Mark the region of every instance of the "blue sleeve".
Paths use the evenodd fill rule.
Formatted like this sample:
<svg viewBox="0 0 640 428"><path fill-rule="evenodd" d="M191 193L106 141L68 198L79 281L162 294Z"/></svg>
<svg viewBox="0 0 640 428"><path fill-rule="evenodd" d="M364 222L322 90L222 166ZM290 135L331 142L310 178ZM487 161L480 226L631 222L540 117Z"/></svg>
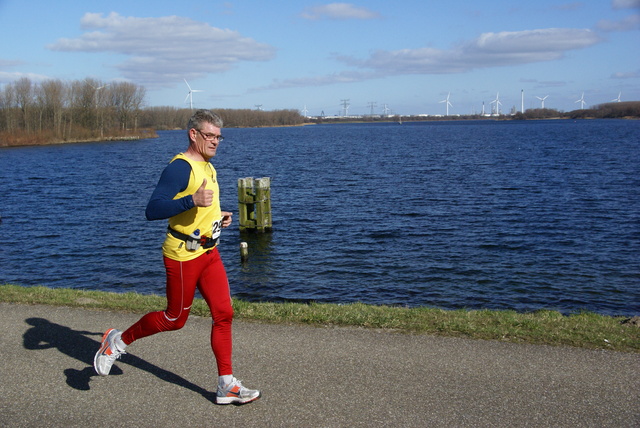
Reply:
<svg viewBox="0 0 640 428"><path fill-rule="evenodd" d="M191 172L191 168L188 162L179 159L172 162L165 168L153 193L152 194L145 211L147 220L152 220L167 219L195 207L191 194L178 199L173 199L177 194L185 190L188 185Z"/></svg>

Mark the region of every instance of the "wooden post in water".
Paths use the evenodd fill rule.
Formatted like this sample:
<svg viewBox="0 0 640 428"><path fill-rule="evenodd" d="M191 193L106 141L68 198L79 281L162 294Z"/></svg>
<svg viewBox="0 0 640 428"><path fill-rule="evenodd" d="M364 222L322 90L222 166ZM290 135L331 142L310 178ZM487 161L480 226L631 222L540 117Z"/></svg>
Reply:
<svg viewBox="0 0 640 428"><path fill-rule="evenodd" d="M255 179L251 177L238 179L238 201L239 205L240 231L249 230L263 232L270 230L272 226L270 194L270 178L266 177Z"/></svg>
<svg viewBox="0 0 640 428"><path fill-rule="evenodd" d="M238 178L238 198L240 230L244 230L248 227L252 226L252 221L251 216L254 210L253 204L254 202L254 197L252 189L253 187L253 179L248 177L249 178Z"/></svg>
<svg viewBox="0 0 640 428"><path fill-rule="evenodd" d="M264 231L272 228L270 193L270 177L264 177L259 179L254 180L255 193L256 197L255 212L256 222L256 226L259 231Z"/></svg>

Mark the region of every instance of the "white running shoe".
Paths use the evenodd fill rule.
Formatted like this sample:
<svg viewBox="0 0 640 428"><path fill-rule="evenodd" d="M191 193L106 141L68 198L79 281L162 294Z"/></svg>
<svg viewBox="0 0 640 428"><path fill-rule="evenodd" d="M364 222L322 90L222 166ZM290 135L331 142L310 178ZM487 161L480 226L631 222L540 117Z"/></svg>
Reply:
<svg viewBox="0 0 640 428"><path fill-rule="evenodd" d="M234 377L232 382L223 387L218 386L216 400L216 404L245 404L256 400L262 396L259 390L251 390L242 386L241 381Z"/></svg>
<svg viewBox="0 0 640 428"><path fill-rule="evenodd" d="M102 376L108 376L112 366L116 359L127 352L118 349L115 343L115 339L121 334L121 331L114 329L109 329L104 333L100 348L95 355L94 360L94 367L97 373Z"/></svg>

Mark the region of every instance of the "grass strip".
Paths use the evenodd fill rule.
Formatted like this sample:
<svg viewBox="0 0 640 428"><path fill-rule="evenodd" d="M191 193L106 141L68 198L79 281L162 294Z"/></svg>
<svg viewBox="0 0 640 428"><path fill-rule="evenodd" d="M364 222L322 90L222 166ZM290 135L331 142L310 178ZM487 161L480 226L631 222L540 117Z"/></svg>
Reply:
<svg viewBox="0 0 640 428"><path fill-rule="evenodd" d="M425 334L476 339L601 349L628 352L640 352L640 332L639 317L613 317L587 312L565 315L555 311L546 310L524 313L508 310L503 311L485 310L446 310L422 307L413 308L370 305L359 303L348 304L302 303L258 303L234 299L233 303L236 319L273 323L305 324L321 326L347 326L382 329L417 334ZM14 303L51 305L139 313L165 309L165 296L139 294L134 292L118 293L61 288L27 287L8 284L0 284L0 301ZM209 317L210 313L204 299L196 298L190 311L192 315Z"/></svg>

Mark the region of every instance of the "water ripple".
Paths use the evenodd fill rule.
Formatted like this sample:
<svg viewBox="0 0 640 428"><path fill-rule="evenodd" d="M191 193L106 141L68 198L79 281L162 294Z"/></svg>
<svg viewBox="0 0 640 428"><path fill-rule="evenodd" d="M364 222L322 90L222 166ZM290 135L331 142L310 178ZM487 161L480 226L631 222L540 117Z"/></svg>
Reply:
<svg viewBox="0 0 640 428"><path fill-rule="evenodd" d="M339 125L292 128L228 129L214 164L218 170L223 208L237 212L236 179L244 176L271 176L274 232L266 235L240 234L236 224L223 235L221 249L235 296L255 301L348 302L448 308L535 310L545 308L568 312L588 310L606 314L635 315L640 314L640 172L639 121L474 122ZM0 228L1 281L21 284L163 294L165 284L160 250L165 223L144 220L144 207L162 169L174 154L185 149L183 131L162 132L157 140L0 149L0 191L3 195ZM250 259L241 264L237 250L240 240L249 242Z"/></svg>

